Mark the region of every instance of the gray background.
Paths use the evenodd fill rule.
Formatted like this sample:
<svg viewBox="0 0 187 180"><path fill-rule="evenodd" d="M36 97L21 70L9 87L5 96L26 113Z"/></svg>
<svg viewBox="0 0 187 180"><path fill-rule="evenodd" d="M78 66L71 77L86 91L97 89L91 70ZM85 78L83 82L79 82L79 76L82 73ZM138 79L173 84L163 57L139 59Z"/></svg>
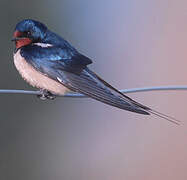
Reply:
<svg viewBox="0 0 187 180"><path fill-rule="evenodd" d="M108 106L90 99L59 98L53 101L42 101L31 95L0 95L0 180L6 180L60 180L64 179L71 180L151 180L166 179L175 180L187 180L187 174L186 170L187 164L186 117L186 100L187 96L186 92L147 92L143 93L130 94L131 97L157 110L182 120L182 126L176 126L155 116L144 116L131 113ZM183 0L176 1L170 0L93 0L82 0L46 1L42 0L22 1L0 0L0 37L1 41L0 82L0 89L33 89L23 81L17 72L13 64L13 53L14 45L10 42L16 22L26 18L32 18L44 22L52 30L61 35L75 46L81 52L93 59L94 63L90 67L118 89L149 86L186 84L187 46L187 2Z"/></svg>

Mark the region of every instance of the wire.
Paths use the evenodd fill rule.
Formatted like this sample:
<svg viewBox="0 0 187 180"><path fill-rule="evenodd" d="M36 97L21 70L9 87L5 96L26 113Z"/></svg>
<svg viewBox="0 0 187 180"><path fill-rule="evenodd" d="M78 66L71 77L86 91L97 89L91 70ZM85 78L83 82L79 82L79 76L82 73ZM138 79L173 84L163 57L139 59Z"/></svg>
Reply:
<svg viewBox="0 0 187 180"><path fill-rule="evenodd" d="M127 94L130 93L142 92L153 91L168 91L187 90L187 86L160 86L156 87L152 87L136 88L120 90L120 92ZM41 92L40 91L36 91L20 90L16 90L4 89L0 89L0 93L5 94L20 94L37 95L41 95ZM63 97L80 98L86 98L87 96L77 93L67 93L67 94L60 96Z"/></svg>

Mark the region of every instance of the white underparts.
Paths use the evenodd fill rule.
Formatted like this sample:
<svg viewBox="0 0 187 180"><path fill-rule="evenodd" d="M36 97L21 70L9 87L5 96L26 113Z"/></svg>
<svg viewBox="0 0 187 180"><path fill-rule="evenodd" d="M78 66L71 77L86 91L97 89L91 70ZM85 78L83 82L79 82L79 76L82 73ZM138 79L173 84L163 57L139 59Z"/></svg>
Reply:
<svg viewBox="0 0 187 180"><path fill-rule="evenodd" d="M36 69L26 62L26 61L20 54L20 50L18 50L14 55L14 63L21 76L31 85L38 88L47 90L55 94L63 95L68 91L69 91L66 87L61 84L60 82L62 82L60 78L57 77L58 82L37 71Z"/></svg>

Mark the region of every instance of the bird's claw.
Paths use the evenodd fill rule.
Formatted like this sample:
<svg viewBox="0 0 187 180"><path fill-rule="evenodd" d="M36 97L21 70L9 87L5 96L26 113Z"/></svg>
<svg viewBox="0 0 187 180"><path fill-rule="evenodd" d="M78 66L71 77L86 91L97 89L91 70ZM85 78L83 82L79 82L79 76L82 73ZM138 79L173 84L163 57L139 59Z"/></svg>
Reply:
<svg viewBox="0 0 187 180"><path fill-rule="evenodd" d="M36 96L42 100L47 100L45 99L54 100L56 96L50 92L46 90L40 90L40 93L42 93Z"/></svg>

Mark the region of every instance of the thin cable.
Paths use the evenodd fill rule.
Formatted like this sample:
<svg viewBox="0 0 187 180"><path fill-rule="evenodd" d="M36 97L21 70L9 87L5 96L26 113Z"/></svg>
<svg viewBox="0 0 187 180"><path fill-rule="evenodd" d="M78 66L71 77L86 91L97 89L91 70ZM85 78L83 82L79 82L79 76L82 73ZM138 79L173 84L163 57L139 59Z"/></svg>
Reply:
<svg viewBox="0 0 187 180"><path fill-rule="evenodd" d="M127 94L130 93L142 92L153 91L170 91L187 90L187 86L160 86L156 87L152 87L136 88L120 90L120 92ZM36 91L20 90L16 90L4 89L0 89L0 93L5 94L22 94L37 95L41 95L41 92L40 91ZM64 97L81 98L87 98L87 96L77 93L68 93L60 97Z"/></svg>

